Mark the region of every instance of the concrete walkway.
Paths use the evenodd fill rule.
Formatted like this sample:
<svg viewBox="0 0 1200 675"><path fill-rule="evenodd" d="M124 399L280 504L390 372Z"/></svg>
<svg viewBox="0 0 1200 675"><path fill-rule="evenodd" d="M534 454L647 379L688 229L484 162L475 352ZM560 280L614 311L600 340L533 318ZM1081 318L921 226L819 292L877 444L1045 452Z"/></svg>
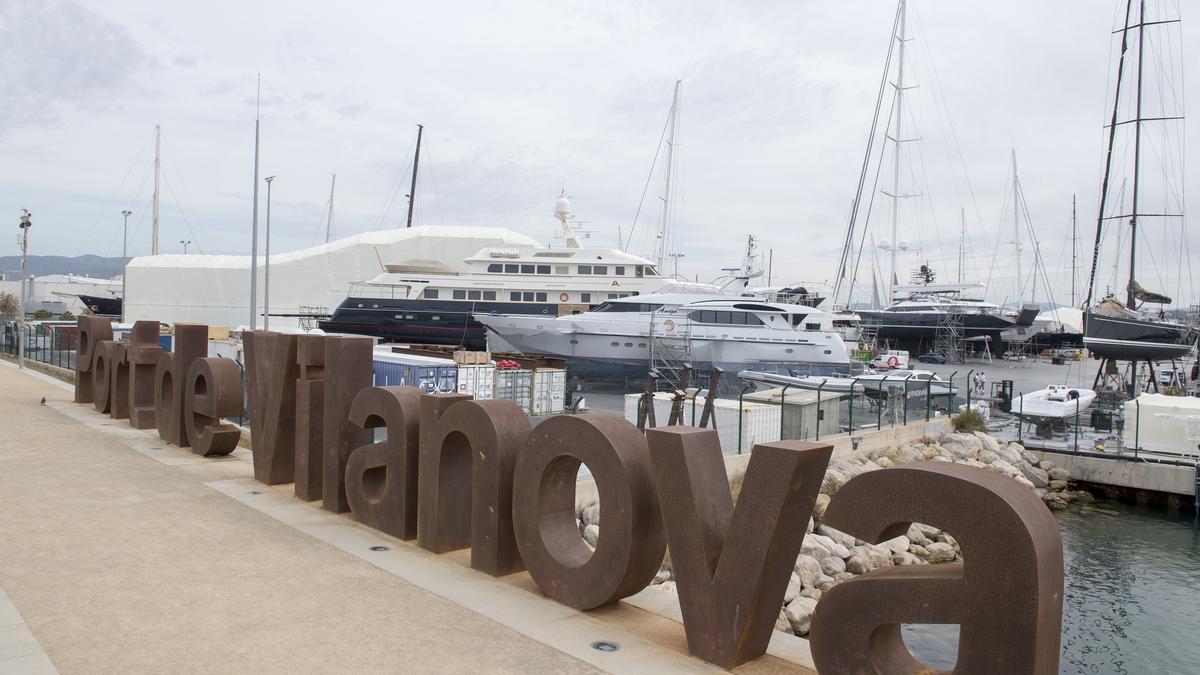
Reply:
<svg viewBox="0 0 1200 675"><path fill-rule="evenodd" d="M0 363L0 585L31 634L62 673L195 672L583 672L592 666L403 580L206 487L206 482L244 478L250 474L246 462L232 461L169 465L134 450L117 435L99 433L55 410L71 398L65 389ZM0 672L46 672L3 660L4 626L0 625Z"/></svg>

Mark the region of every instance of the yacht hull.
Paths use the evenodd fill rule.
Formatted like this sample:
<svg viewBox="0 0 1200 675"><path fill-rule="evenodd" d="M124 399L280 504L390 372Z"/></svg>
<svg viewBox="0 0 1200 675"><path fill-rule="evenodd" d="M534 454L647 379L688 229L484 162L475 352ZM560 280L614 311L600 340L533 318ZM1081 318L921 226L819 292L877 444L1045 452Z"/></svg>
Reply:
<svg viewBox="0 0 1200 675"><path fill-rule="evenodd" d="M517 303L413 299L350 298L341 303L329 320L319 322L319 327L327 332L355 334L381 338L387 341L420 344L456 345L475 350L487 349L487 336L485 327L471 316L476 313L517 313L550 317L558 316L558 305L546 303Z"/></svg>
<svg viewBox="0 0 1200 675"><path fill-rule="evenodd" d="M1085 316L1083 343L1097 357L1121 360L1162 361L1176 359L1186 356L1196 343L1196 334L1187 326L1173 323L1113 317L1087 312Z"/></svg>

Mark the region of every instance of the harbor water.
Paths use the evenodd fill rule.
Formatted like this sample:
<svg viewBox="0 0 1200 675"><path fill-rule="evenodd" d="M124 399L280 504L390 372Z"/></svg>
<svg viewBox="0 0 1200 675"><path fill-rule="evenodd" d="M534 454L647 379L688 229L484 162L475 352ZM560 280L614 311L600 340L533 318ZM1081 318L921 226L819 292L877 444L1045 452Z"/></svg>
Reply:
<svg viewBox="0 0 1200 675"><path fill-rule="evenodd" d="M1056 513L1064 545L1065 586L1061 673L1195 673L1200 659L1200 527L1191 511L1100 501L1083 513L1074 509ZM940 668L953 667L958 627L942 626L910 626L905 629L905 643L928 665Z"/></svg>

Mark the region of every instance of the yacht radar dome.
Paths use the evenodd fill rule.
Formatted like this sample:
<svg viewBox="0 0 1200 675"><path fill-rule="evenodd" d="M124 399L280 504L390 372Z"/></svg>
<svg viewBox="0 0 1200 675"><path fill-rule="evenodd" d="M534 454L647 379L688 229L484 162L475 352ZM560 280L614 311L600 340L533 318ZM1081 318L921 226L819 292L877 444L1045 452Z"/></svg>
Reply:
<svg viewBox="0 0 1200 675"><path fill-rule="evenodd" d="M570 200L564 196L561 196L555 201L554 214L557 219L564 223L572 217L571 206Z"/></svg>

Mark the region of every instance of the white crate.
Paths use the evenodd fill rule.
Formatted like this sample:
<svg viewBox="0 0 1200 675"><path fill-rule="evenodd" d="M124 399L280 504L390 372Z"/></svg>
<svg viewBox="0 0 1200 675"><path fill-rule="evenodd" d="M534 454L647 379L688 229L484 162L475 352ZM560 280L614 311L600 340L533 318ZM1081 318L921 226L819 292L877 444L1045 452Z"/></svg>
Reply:
<svg viewBox="0 0 1200 675"><path fill-rule="evenodd" d="M475 400L490 400L494 397L495 375L496 370L494 365L486 364L466 364L458 366L457 377L457 393L473 395Z"/></svg>
<svg viewBox="0 0 1200 675"><path fill-rule="evenodd" d="M566 386L566 369L540 368L534 370L532 382L532 392L531 415L546 415L560 412L564 409Z"/></svg>

